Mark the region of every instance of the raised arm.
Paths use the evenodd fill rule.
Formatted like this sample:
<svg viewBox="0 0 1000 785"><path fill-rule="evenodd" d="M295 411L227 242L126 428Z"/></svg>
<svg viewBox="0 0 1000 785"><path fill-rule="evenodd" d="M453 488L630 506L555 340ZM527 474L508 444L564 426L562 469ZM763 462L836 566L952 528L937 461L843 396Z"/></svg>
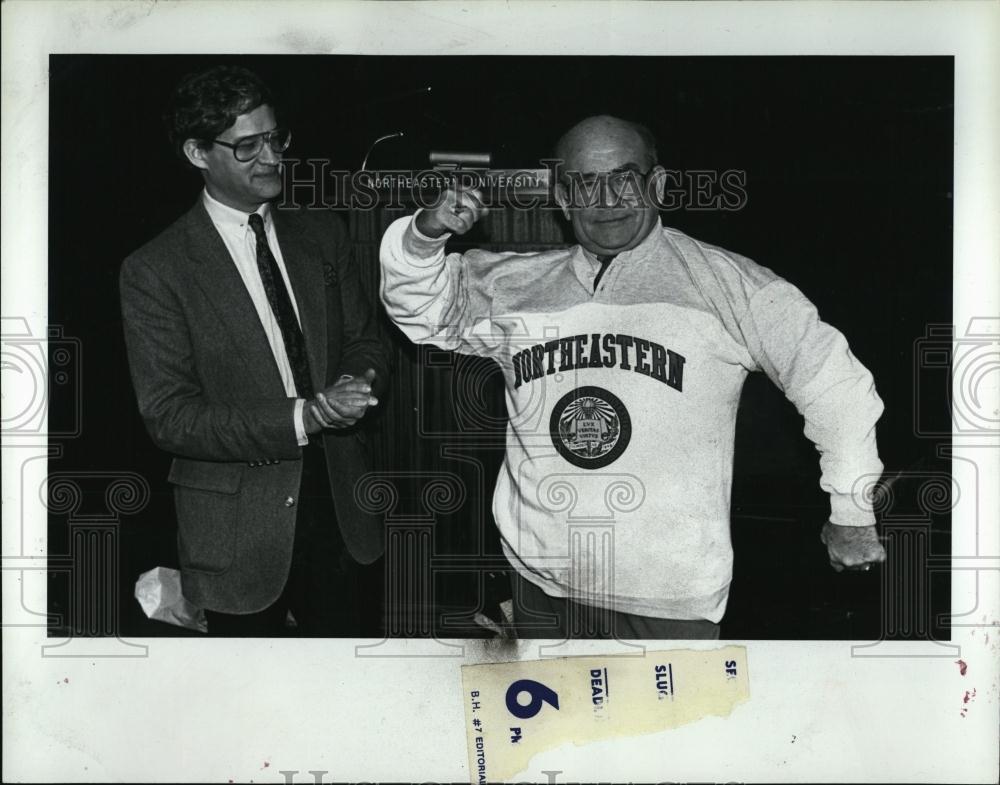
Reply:
<svg viewBox="0 0 1000 785"><path fill-rule="evenodd" d="M471 354L490 354L495 347L490 321L490 301L480 276L462 254L445 255L445 244L452 233L464 234L485 212L475 191L462 192L448 191L442 204L433 210L421 210L415 216L399 219L388 228L383 238L380 253L383 274L381 297L390 318L414 343L427 344Z"/></svg>

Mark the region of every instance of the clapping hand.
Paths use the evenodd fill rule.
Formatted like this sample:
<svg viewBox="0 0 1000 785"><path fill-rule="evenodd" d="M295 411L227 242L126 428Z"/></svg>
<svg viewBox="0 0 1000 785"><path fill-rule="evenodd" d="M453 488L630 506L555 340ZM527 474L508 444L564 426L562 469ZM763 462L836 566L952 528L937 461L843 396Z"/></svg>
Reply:
<svg viewBox="0 0 1000 785"><path fill-rule="evenodd" d="M344 375L332 386L318 393L306 403L308 416L306 429L308 433L315 433L324 428L340 429L352 426L363 417L369 407L376 406L379 402L371 393L376 374L374 369L369 368L361 378ZM313 426L311 430L309 420Z"/></svg>

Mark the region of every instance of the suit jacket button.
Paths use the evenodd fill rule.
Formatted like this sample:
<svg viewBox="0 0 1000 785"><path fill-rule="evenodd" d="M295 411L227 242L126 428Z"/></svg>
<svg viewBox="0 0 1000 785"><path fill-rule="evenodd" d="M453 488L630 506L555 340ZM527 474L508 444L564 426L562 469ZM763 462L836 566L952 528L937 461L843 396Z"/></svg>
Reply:
<svg viewBox="0 0 1000 785"><path fill-rule="evenodd" d="M247 464L250 467L254 467L255 465L253 461L248 461Z"/></svg>
<svg viewBox="0 0 1000 785"><path fill-rule="evenodd" d="M286 497L286 498L284 503L286 507L292 507L295 503L295 499L290 496Z"/></svg>

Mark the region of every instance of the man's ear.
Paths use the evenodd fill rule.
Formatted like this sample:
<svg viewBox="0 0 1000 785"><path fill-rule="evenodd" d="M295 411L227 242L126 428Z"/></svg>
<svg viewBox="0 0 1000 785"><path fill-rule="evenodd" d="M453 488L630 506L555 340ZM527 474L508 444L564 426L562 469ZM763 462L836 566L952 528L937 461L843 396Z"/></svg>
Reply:
<svg viewBox="0 0 1000 785"><path fill-rule="evenodd" d="M200 140L192 139L187 139L184 143L182 148L185 156L190 163L197 168L204 170L208 169L208 163L206 159L208 150L201 146Z"/></svg>
<svg viewBox="0 0 1000 785"><path fill-rule="evenodd" d="M650 175L647 179L647 192L654 198L656 207L659 208L664 205L664 198L666 179L666 171L660 164L654 166Z"/></svg>
<svg viewBox="0 0 1000 785"><path fill-rule="evenodd" d="M555 185L553 190L556 203L558 204L566 220L570 220L569 199L565 185L558 181Z"/></svg>

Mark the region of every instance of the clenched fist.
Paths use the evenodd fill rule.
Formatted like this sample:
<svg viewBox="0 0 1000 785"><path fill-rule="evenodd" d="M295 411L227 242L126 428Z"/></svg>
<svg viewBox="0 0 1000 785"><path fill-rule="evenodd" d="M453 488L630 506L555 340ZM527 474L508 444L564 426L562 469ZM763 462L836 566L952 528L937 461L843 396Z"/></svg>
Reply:
<svg viewBox="0 0 1000 785"><path fill-rule="evenodd" d="M417 231L430 238L437 238L448 232L461 235L469 231L480 218L487 213L487 209L483 204L482 193L476 189L460 190L449 188L443 194L441 203L431 209L424 209L418 212L415 221Z"/></svg>
<svg viewBox="0 0 1000 785"><path fill-rule="evenodd" d="M871 565L884 562L886 558L885 550L880 542L874 525L857 527L841 526L827 522L821 532L821 540L827 547L831 566L838 572L845 570L856 571L867 571Z"/></svg>

